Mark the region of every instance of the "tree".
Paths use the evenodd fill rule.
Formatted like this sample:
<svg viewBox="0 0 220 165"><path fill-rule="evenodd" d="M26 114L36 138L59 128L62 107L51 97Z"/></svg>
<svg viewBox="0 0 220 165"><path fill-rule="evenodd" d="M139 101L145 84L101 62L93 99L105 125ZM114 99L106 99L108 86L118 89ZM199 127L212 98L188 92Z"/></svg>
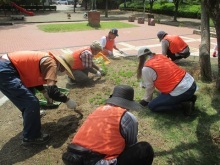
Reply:
<svg viewBox="0 0 220 165"><path fill-rule="evenodd" d="M107 19L108 15L108 0L105 0L105 16Z"/></svg>
<svg viewBox="0 0 220 165"><path fill-rule="evenodd" d="M149 12L150 13L152 13L153 5L153 3L157 0L149 0L150 7Z"/></svg>
<svg viewBox="0 0 220 165"><path fill-rule="evenodd" d="M174 21L177 21L178 10L179 6L182 1L183 0L173 0L174 6L175 6L174 17Z"/></svg>
<svg viewBox="0 0 220 165"><path fill-rule="evenodd" d="M217 39L218 49L218 75L217 79L216 84L217 89L220 91L220 20L219 22L220 18L220 1L218 0L204 0L204 3L211 19L212 19L215 27Z"/></svg>
<svg viewBox="0 0 220 165"><path fill-rule="evenodd" d="M210 81L212 80L210 56L210 32L209 17L208 13L205 7L204 0L201 0L201 43L199 49L200 70L201 74L201 79L205 81Z"/></svg>

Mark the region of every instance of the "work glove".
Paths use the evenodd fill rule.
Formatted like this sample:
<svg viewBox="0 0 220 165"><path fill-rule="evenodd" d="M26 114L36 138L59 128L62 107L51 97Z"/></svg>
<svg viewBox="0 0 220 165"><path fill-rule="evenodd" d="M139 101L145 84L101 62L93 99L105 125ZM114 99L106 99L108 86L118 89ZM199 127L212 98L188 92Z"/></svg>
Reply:
<svg viewBox="0 0 220 165"><path fill-rule="evenodd" d="M65 103L68 99L66 95L62 93L56 85L51 85L53 86L48 86L47 91L48 94L50 98L56 101L62 102Z"/></svg>
<svg viewBox="0 0 220 165"><path fill-rule="evenodd" d="M47 100L47 104L53 104L53 100L49 97L47 92L44 92L43 94L46 100Z"/></svg>
<svg viewBox="0 0 220 165"><path fill-rule="evenodd" d="M66 104L69 109L75 109L77 105L76 102L70 99L68 99L68 102L67 100Z"/></svg>
<svg viewBox="0 0 220 165"><path fill-rule="evenodd" d="M101 75L104 75L104 72L102 68L99 68L99 73L100 71Z"/></svg>
<svg viewBox="0 0 220 165"><path fill-rule="evenodd" d="M149 102L145 101L146 100L142 100L139 102L143 107L147 107Z"/></svg>
<svg viewBox="0 0 220 165"><path fill-rule="evenodd" d="M100 71L96 71L98 72L95 74L95 77L101 78L101 74L102 75Z"/></svg>

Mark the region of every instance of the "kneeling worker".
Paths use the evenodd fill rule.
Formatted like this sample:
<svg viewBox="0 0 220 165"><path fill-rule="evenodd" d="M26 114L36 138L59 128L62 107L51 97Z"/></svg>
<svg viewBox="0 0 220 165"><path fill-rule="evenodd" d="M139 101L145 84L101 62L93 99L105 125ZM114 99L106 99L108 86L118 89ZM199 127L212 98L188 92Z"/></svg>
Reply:
<svg viewBox="0 0 220 165"><path fill-rule="evenodd" d="M166 55L169 58L173 61L176 61L180 59L189 57L190 55L190 51L189 47L183 39L177 35L170 35L163 31L159 31L157 34L157 36L161 42L162 46L162 54Z"/></svg>
<svg viewBox="0 0 220 165"><path fill-rule="evenodd" d="M89 73L91 73L95 75L96 77L100 78L102 75L103 70L99 67L93 62L93 57L97 54L103 49L98 41L93 41L90 47L85 47L77 50L72 53L73 59L74 59L74 63L72 66L72 73L74 77L74 79L70 79L72 78L68 77L68 83L67 85L81 84L85 84L90 82L91 80L88 76Z"/></svg>
<svg viewBox="0 0 220 165"><path fill-rule="evenodd" d="M137 110L142 108L138 103L133 100L134 96L134 90L132 87L125 85L119 85L114 88L113 94L107 99L106 104L99 107L89 115L87 119L79 129L76 134L72 140L72 143L68 145L67 152L64 153L62 157L65 164L84 165L107 165L111 164L124 165L151 165L154 157L154 152L152 146L147 142L137 142L138 127L138 123L135 117L132 113L128 112L128 110Z"/></svg>

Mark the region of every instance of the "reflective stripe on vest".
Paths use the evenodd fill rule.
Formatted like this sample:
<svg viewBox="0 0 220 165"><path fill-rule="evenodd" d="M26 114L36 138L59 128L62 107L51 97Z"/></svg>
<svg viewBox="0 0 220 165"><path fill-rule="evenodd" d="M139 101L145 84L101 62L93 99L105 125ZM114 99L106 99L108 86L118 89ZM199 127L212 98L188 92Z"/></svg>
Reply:
<svg viewBox="0 0 220 165"><path fill-rule="evenodd" d="M92 114L91 113L76 134L72 141L72 143L77 144L84 147L101 154L105 154L106 155L105 159L112 159L117 157L124 149L125 145L125 141L120 132L120 124L121 118L126 111L125 109L119 107L115 107L110 105L99 106Z"/></svg>
<svg viewBox="0 0 220 165"><path fill-rule="evenodd" d="M46 82L43 78L40 69L40 62L41 58L46 57L44 56L49 56L48 53L44 52L32 51L19 51L17 52L13 52L8 54L8 56L10 60L17 70L19 74L21 80L23 84L27 87L31 87L45 84ZM51 57L53 58L52 55Z"/></svg>
<svg viewBox="0 0 220 165"><path fill-rule="evenodd" d="M80 49L79 49L73 52L73 54L72 54L74 59L74 63L72 67L72 69L77 70L84 70L85 68L83 65L82 61L80 57L80 56L83 51L87 50L91 52L91 51L90 47L85 47Z"/></svg>
<svg viewBox="0 0 220 165"><path fill-rule="evenodd" d="M167 35L162 39L168 40L169 44L169 48L172 53L178 53L182 51L182 50L188 46L179 36L171 35Z"/></svg>
<svg viewBox="0 0 220 165"><path fill-rule="evenodd" d="M156 72L157 76L156 80L154 81L154 85L160 92L168 94L169 93L175 89L175 88L181 81L185 75L186 73L187 72L178 66L165 56L163 55L154 55L152 58L147 61L146 61L144 66L152 68L155 72Z"/></svg>

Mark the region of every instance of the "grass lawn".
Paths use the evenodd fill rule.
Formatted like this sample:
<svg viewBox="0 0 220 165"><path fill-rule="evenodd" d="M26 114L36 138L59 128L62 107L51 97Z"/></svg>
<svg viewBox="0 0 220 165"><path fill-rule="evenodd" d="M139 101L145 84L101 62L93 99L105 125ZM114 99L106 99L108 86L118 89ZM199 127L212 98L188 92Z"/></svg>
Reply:
<svg viewBox="0 0 220 165"><path fill-rule="evenodd" d="M117 21L113 21L111 22L101 22L99 27L94 27L90 26L87 22L79 23L74 23L56 24L50 24L38 25L38 28L43 31L48 32L54 32L52 33L59 32L63 32L80 31L93 30L102 29L119 28L128 28L137 26L135 25L134 25Z"/></svg>

